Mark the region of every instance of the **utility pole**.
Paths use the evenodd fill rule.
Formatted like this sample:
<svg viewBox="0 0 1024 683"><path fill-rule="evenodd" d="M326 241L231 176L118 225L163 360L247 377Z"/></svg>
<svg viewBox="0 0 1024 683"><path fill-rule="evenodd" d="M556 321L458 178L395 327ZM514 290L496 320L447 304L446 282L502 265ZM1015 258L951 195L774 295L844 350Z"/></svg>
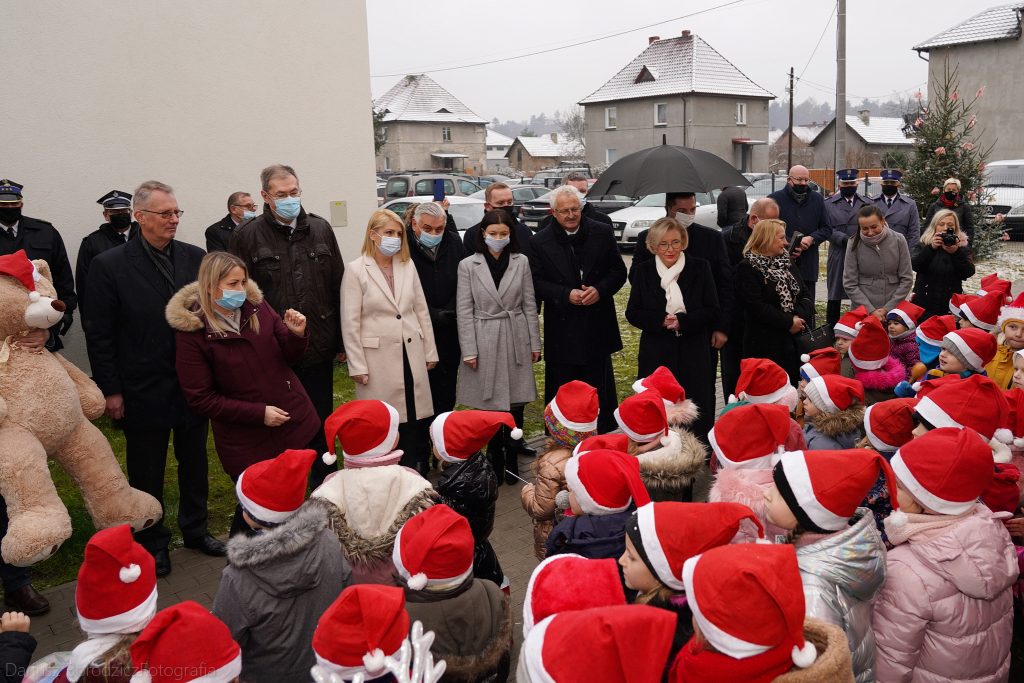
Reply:
<svg viewBox="0 0 1024 683"><path fill-rule="evenodd" d="M787 162L786 169L787 175L792 165L792 156L793 138L794 132L793 128L794 104L794 68L791 66L789 77L789 132L787 144Z"/></svg>
<svg viewBox="0 0 1024 683"><path fill-rule="evenodd" d="M837 0L837 27L836 88L835 147L834 170L838 172L840 164L845 166L846 134L846 126L845 122L846 110L846 0Z"/></svg>

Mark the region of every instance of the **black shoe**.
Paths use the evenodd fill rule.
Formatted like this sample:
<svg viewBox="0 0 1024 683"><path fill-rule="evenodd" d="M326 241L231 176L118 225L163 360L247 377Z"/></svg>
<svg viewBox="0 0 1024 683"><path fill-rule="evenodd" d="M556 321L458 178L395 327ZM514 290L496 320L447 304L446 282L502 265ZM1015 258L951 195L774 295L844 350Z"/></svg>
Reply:
<svg viewBox="0 0 1024 683"><path fill-rule="evenodd" d="M205 534L197 539L187 540L183 543L185 547L191 549L196 550L206 555L216 557L221 557L226 556L226 547L224 543L208 534Z"/></svg>
<svg viewBox="0 0 1024 683"><path fill-rule="evenodd" d="M44 615L50 611L50 605L46 598L37 592L31 584L27 584L19 589L5 592L4 604L13 611L21 612L28 616L33 617Z"/></svg>
<svg viewBox="0 0 1024 683"><path fill-rule="evenodd" d="M519 455L527 457L537 457L537 451L528 445L525 439L523 439L516 442L514 442L514 450Z"/></svg>
<svg viewBox="0 0 1024 683"><path fill-rule="evenodd" d="M155 563L155 572L157 577L162 577L170 574L172 568L168 550L165 548L153 552Z"/></svg>

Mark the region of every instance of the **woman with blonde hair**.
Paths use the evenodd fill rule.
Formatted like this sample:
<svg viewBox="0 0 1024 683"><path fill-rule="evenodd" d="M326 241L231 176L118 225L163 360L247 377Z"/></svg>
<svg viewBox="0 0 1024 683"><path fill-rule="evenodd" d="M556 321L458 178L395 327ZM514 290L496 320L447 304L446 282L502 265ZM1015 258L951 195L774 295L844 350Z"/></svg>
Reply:
<svg viewBox="0 0 1024 683"><path fill-rule="evenodd" d="M304 314L289 308L282 319L264 299L259 287L250 279L245 265L237 256L227 252L211 252L201 260L197 281L185 286L167 303L166 318L176 333L176 370L188 407L211 420L216 450L225 472L234 480L252 463L275 457L288 448L304 448L316 439L322 424L307 394L291 367L304 353L309 341ZM232 532L246 528L238 514Z"/></svg>
<svg viewBox="0 0 1024 683"><path fill-rule="evenodd" d="M781 219L760 220L754 227L750 237L743 250L743 259L738 263L736 273L737 298L742 304L746 322L743 350L743 358L767 358L773 360L787 371L793 384L798 382L799 359L794 343L794 337L806 330L806 322L813 313L813 303L790 257L786 235L786 225Z"/></svg>
<svg viewBox="0 0 1024 683"><path fill-rule="evenodd" d="M912 302L925 309L918 323L932 316L948 314L949 301L953 294L963 292L962 281L974 275L975 269L968 244L967 234L963 231L957 212L947 209L936 210L920 240L921 246L911 260L912 267L917 274L913 289Z"/></svg>
<svg viewBox="0 0 1024 683"><path fill-rule="evenodd" d="M356 384L356 398L361 399L379 399L395 407L400 415L399 446L404 452L400 464L415 468L424 475L428 470L430 447L427 431L434 411L427 371L436 365L438 356L427 305L416 268L410 256L405 227L400 217L390 210L378 208L368 221L361 255L346 265L342 286L342 331L349 372Z"/></svg>

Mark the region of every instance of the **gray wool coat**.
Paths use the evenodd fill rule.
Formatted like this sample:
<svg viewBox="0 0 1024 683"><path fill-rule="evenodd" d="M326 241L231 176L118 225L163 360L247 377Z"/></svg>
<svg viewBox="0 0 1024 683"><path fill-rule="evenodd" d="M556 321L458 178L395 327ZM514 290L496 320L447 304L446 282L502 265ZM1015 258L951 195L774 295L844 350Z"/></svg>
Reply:
<svg viewBox="0 0 1024 683"><path fill-rule="evenodd" d="M855 235L847 242L843 280L843 286L854 308L863 304L870 312L882 307L888 311L907 298L913 285L913 270L907 241L899 234L887 228L879 244L871 246Z"/></svg>
<svg viewBox="0 0 1024 683"><path fill-rule="evenodd" d="M541 351L541 340L532 275L527 257L521 254L511 254L507 269L497 289L483 254L476 253L459 264L456 309L460 343L463 359L477 356L478 364L475 371L465 364L460 368L456 401L464 405L480 410L506 410L515 405L534 401L537 395L531 353Z"/></svg>

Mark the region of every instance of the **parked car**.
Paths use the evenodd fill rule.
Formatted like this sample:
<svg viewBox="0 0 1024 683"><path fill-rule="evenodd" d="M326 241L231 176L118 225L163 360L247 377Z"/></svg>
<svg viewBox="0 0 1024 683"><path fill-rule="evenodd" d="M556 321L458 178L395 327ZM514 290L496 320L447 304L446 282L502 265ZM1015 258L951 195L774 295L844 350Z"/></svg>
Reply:
<svg viewBox="0 0 1024 683"><path fill-rule="evenodd" d="M545 193L529 201L525 202L518 207L519 217L527 227L534 231L538 230L542 221L551 214L551 210L548 196L551 191L546 191Z"/></svg>
<svg viewBox="0 0 1024 683"><path fill-rule="evenodd" d="M532 183L545 186L551 189L563 184L564 178L571 173L578 172L584 174L587 178L591 178L592 174L589 165L585 166L571 167L561 167L539 171L533 176Z"/></svg>
<svg viewBox="0 0 1024 683"><path fill-rule="evenodd" d="M1012 239L1024 239L1024 160L1004 160L987 163L985 184L989 215L1003 214L1005 229Z"/></svg>
<svg viewBox="0 0 1024 683"><path fill-rule="evenodd" d="M618 195L599 195L595 196L587 195L586 199L587 203L592 204L599 211L608 215L618 210L632 206L637 200L633 197Z"/></svg>
<svg viewBox="0 0 1024 683"><path fill-rule="evenodd" d="M391 176L387 181L385 192L385 199L389 199L429 195L432 199L433 193L433 180L443 178L446 196L468 196L482 189L478 184L466 178L455 175L436 173L425 173L423 174L400 174Z"/></svg>
<svg viewBox="0 0 1024 683"><path fill-rule="evenodd" d="M484 203L482 199L454 195L447 197L449 204L448 211L453 218L460 236L470 227L480 222L484 214ZM386 203L383 208L390 209L402 217L410 205L433 201L433 196L431 194L394 199Z"/></svg>
<svg viewBox="0 0 1024 683"><path fill-rule="evenodd" d="M648 229L656 221L665 216L665 193L655 193L644 197L628 208L621 209L610 214L613 224L613 230L621 247L635 248L638 235L644 230ZM708 227L717 229L717 215L716 192L696 193L697 205L695 222Z"/></svg>

